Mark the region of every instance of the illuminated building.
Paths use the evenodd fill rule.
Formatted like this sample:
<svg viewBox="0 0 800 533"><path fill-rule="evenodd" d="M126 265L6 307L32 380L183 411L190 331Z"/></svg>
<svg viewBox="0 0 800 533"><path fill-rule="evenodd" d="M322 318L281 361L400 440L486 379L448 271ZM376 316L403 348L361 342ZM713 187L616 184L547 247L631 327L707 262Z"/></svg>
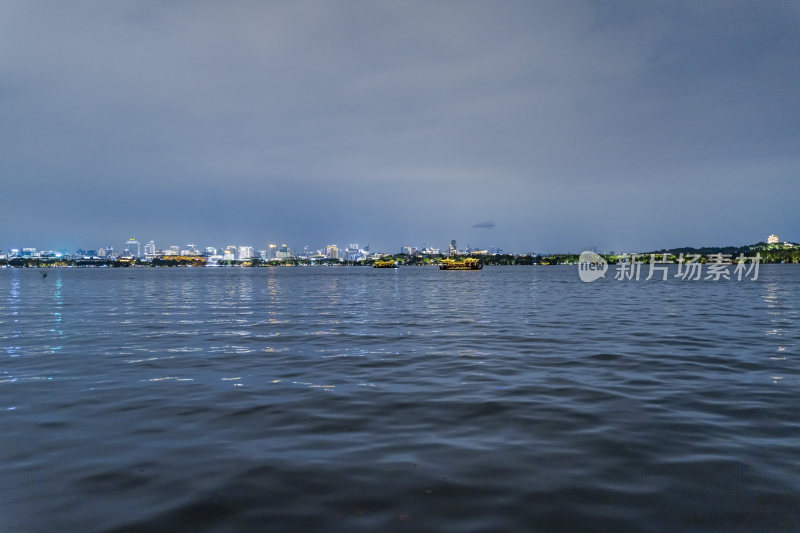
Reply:
<svg viewBox="0 0 800 533"><path fill-rule="evenodd" d="M125 255L138 258L141 257L141 244L133 237L126 241L123 247L123 252Z"/></svg>
<svg viewBox="0 0 800 533"><path fill-rule="evenodd" d="M330 259L338 259L338 246L334 244L326 246L326 257Z"/></svg>
<svg viewBox="0 0 800 533"><path fill-rule="evenodd" d="M185 249L181 250L181 255L184 256L196 256L201 255L194 244L186 244Z"/></svg>
<svg viewBox="0 0 800 533"><path fill-rule="evenodd" d="M291 258L292 255L291 252L286 244L283 244L280 249L276 252L275 253L275 257L278 259L286 259Z"/></svg>
<svg viewBox="0 0 800 533"><path fill-rule="evenodd" d="M767 243L770 244L775 244L779 243L779 239L777 235L773 234L767 238Z"/></svg>
<svg viewBox="0 0 800 533"><path fill-rule="evenodd" d="M348 261L359 261L365 258L367 254L364 250L361 249L358 243L350 243L348 248L345 251L345 256Z"/></svg>

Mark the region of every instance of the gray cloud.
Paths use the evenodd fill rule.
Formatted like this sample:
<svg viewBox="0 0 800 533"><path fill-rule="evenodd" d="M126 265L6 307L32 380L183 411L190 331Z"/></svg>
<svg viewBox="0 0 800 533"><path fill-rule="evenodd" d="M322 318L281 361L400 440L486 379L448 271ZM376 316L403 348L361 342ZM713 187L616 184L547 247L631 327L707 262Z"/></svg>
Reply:
<svg viewBox="0 0 800 533"><path fill-rule="evenodd" d="M756 241L773 231L800 240L800 226L792 203L800 194L800 135L795 87L800 86L800 10L792 3L503 2L338 3L312 2L33 3L9 1L0 6L0 208L8 222L0 226L0 248L27 244L51 247L121 242L131 234L162 243L192 241L207 243L286 241L298 247L359 240L387 250L408 244L444 245L450 238L520 250L578 249L589 241L603 249ZM503 231L469 233L474 221L492 217Z"/></svg>

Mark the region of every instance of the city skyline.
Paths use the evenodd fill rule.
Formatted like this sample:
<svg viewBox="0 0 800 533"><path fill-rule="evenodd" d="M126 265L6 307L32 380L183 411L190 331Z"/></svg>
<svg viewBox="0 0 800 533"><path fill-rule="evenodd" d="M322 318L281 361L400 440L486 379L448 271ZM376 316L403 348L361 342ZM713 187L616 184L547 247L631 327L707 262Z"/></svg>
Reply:
<svg viewBox="0 0 800 533"><path fill-rule="evenodd" d="M223 246L212 246L187 243L183 245L171 244L160 247L152 240L143 243L132 237L125 241L119 246L109 243L96 247L81 247L69 249L62 247L48 249L29 246L0 248L0 255L33 256L38 254L57 255L122 256L139 257L209 255L230 256L225 258L235 260L254 258L281 260L279 259L298 257L319 257L353 259L353 255L365 257L398 253L398 247L394 250L376 250L368 244L362 246L355 241L341 246L337 243L330 243L317 247L305 245L300 249L284 243L280 244L271 243L261 246L252 246L248 244L230 244ZM406 245L399 246L399 252L411 255L418 253L433 255L478 252L504 253L501 247L471 247L468 242L466 247L458 248L456 239L452 239L446 247Z"/></svg>
<svg viewBox="0 0 800 533"><path fill-rule="evenodd" d="M440 256L472 254L476 253L493 255L508 254L517 256L538 255L578 254L578 250L537 250L532 247L524 251L509 250L496 246L473 246L469 244L459 247L457 239L451 239L445 247L404 245L394 249L375 249L368 244L361 246L358 242L340 246L336 242L317 247L305 245L301 249L285 244L266 243L263 247L240 243L221 246L198 245L190 242L183 245L171 244L159 248L153 239L143 243L131 237L118 247L108 244L93 248L88 247L47 249L35 247L0 248L0 259L15 257L49 258L62 256L119 257L149 258L171 256L201 256L220 261L259 259L268 261L298 258L309 259L327 258L354 261L379 258L386 255L404 254L409 255ZM750 244L762 244L790 250L799 244L789 239L782 239L774 233ZM593 246L590 251L608 254L629 253L638 253L644 250L627 249L615 250L600 250ZM690 246L686 245L672 248L709 248L742 247L742 243L728 243L724 245ZM664 246L647 249L648 251L667 250Z"/></svg>

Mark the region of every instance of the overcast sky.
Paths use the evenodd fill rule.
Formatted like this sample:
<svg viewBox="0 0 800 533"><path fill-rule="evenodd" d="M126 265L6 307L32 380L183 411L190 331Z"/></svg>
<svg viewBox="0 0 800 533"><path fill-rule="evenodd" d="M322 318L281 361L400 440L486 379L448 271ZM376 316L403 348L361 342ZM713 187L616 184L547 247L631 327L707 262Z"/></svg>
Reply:
<svg viewBox="0 0 800 533"><path fill-rule="evenodd" d="M130 236L162 246L192 242L201 245L288 243L293 248L355 242L389 251L404 245L493 245L516 251L640 250L685 245L748 244L777 232L782 239L800 241L800 2L792 1L581 1L385 2L371 1L269 2L51 2L0 0L0 249L25 246L60 248L119 246Z"/></svg>

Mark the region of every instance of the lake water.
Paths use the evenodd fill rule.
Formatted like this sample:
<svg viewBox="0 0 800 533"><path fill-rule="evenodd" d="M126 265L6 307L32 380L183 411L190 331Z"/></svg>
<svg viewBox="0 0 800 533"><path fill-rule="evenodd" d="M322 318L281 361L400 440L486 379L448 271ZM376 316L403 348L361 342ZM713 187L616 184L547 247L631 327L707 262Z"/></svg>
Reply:
<svg viewBox="0 0 800 533"><path fill-rule="evenodd" d="M576 267L487 267L477 272L414 268L387 269L319 267L307 268L88 269L0 270L0 532L184 531L189 532L292 531L308 532L395 531L798 531L800 516L800 267L762 265L758 281L579 281Z"/></svg>

